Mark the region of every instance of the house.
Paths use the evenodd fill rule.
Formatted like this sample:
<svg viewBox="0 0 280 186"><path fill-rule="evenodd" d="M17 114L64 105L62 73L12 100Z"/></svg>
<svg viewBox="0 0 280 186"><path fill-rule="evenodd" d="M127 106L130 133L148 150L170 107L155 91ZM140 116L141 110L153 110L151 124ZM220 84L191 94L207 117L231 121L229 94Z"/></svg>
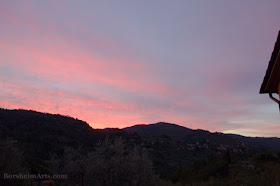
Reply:
<svg viewBox="0 0 280 186"><path fill-rule="evenodd" d="M279 112L280 110L280 100L279 102L280 97L279 97L280 93L280 31L279 31L277 40L275 44L274 49L272 53L271 58L269 62L267 70L260 89L260 94L269 94L269 97L279 105ZM278 94L279 99L273 97L274 92Z"/></svg>

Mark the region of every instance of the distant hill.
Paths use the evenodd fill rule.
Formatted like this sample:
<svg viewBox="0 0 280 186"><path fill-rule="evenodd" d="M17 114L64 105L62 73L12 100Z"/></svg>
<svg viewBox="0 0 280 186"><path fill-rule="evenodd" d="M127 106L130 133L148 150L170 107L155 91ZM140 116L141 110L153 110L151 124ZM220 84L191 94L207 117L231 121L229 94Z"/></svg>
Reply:
<svg viewBox="0 0 280 186"><path fill-rule="evenodd" d="M190 134L193 130L190 129L185 127L174 124L167 123L163 122L158 122L160 123L151 124L147 125L143 124L136 125L129 127L124 128L122 129L128 132L134 132L140 134L144 134L156 136L166 135L174 138L179 140L184 138L186 135Z"/></svg>
<svg viewBox="0 0 280 186"><path fill-rule="evenodd" d="M9 110L0 108L0 140L12 139L17 146L24 152L27 161L33 163L48 159L50 154L62 154L66 148L70 147L73 148L77 148L81 147L85 149L91 148L99 141L105 138L107 134L110 135L118 135L125 132L119 129L111 129L101 130L92 128L85 122L68 116L64 116L57 114L51 114L38 112L30 110Z"/></svg>
<svg viewBox="0 0 280 186"><path fill-rule="evenodd" d="M226 144L231 145L237 142L242 142L255 148L255 149L262 150L280 151L280 138L273 137L269 138L257 137L247 137L235 134L226 134L219 132L212 133L208 131L199 129L195 130L184 127L179 125L169 123L161 122L158 123L145 125L145 124L134 125L134 126L124 128L122 129L126 131L132 133L136 133L141 135L162 136L166 135L174 139L179 141L193 143L198 142L202 142L202 143L206 140L214 142L218 144Z"/></svg>
<svg viewBox="0 0 280 186"><path fill-rule="evenodd" d="M269 150L273 152L277 152L280 151L280 138L274 137L247 137L239 135L233 134L225 134L229 136L230 136L235 139L241 141L243 141L248 144L255 148L261 149L265 151L265 150Z"/></svg>
<svg viewBox="0 0 280 186"><path fill-rule="evenodd" d="M28 110L12 110L0 109L0 139L3 140L7 138L14 140L24 151L28 155L25 157L32 157L32 159L45 159L49 157L50 152L57 153L63 152L65 147L69 146L74 147L89 145L94 143L97 139L97 135L92 135L98 133L93 129L85 122L71 117L54 114L41 113L39 112Z"/></svg>
<svg viewBox="0 0 280 186"><path fill-rule="evenodd" d="M93 129L85 122L65 115L42 113L29 110L14 110L0 109L0 141L11 139L16 147L20 149L26 162L33 173L47 172L47 162L52 154L62 155L66 148L82 149L83 153L91 151L108 136L113 140L121 136L125 141L127 148L132 149L136 146L146 150L150 155L157 173L161 176L165 176L180 168L186 169L190 168L197 159L204 159L217 156L221 157L228 153L235 159L245 159L265 150L280 151L280 138L253 138L232 134L214 133L204 130L195 130L174 124L161 122L148 125L137 125L121 129L116 128L98 129Z"/></svg>

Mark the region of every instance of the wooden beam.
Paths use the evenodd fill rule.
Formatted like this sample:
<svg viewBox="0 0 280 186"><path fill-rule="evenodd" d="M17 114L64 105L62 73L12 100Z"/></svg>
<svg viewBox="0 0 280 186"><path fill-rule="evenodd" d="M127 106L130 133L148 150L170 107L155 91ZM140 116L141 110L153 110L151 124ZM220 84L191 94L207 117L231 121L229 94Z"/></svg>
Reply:
<svg viewBox="0 0 280 186"><path fill-rule="evenodd" d="M278 85L278 89L279 101L280 99L280 81ZM279 103L279 113L280 111L280 101Z"/></svg>
<svg viewBox="0 0 280 186"><path fill-rule="evenodd" d="M279 31L277 39L275 43L273 51L269 62L268 67L261 86L260 90L260 94L267 93L278 93L278 84L280 81L280 31Z"/></svg>
<svg viewBox="0 0 280 186"><path fill-rule="evenodd" d="M265 89L267 92L276 93L278 88L278 85L280 81L280 51L277 56L273 67L271 72Z"/></svg>
<svg viewBox="0 0 280 186"><path fill-rule="evenodd" d="M274 71L276 75L275 76L274 82L272 86L272 87L276 87L272 89L275 89L279 94L278 87L278 86L280 82L280 52L278 52L278 57L277 55L276 61L274 67Z"/></svg>

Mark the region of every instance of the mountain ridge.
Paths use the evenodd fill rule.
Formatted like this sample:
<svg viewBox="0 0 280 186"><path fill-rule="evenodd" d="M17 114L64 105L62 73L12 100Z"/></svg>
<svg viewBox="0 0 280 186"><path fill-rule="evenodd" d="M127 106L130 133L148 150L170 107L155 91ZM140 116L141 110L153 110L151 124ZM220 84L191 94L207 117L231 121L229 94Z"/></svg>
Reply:
<svg viewBox="0 0 280 186"><path fill-rule="evenodd" d="M121 129L117 128L97 129L92 128L89 124L81 120L70 117L57 114L51 114L28 110L14 110L0 109L0 141L4 142L7 138L12 140L13 144L23 153L27 164L31 168L31 172L39 173L48 170L43 168L47 166L46 162L50 160L52 154L62 155L67 148L82 149L84 154L95 149L108 137L113 141L120 137L125 141L127 148L132 149L136 146L148 152L154 164L155 169L161 176L165 176L180 168L189 169L193 164L195 159L206 159L210 157L219 157L223 156L228 152L233 159L245 159L268 150L275 152L280 150L280 138L252 138L234 134L212 133L208 131L199 129L196 130L187 128L179 125L163 122L147 125L140 124Z"/></svg>
<svg viewBox="0 0 280 186"><path fill-rule="evenodd" d="M152 124L139 124L129 127L122 128L128 132L134 132L141 135L148 135L157 136L166 135L180 141L192 141L199 140L198 136L202 136L205 138L209 139L218 138L213 140L217 143L219 143L219 139L224 138L222 139L224 142L228 142L228 144L232 144L232 142L237 140L248 144L258 149L268 149L272 151L278 151L280 148L280 138L276 137L251 137L245 136L238 134L234 134L228 133L230 134L219 132L211 132L207 130L197 129L192 129L182 126L175 124L163 122L160 122ZM182 130L178 133L173 133L178 130Z"/></svg>
<svg viewBox="0 0 280 186"><path fill-rule="evenodd" d="M137 129L135 128L142 127L147 129L149 127L154 126L154 127L162 125L170 126L174 126L189 130L188 131L188 132L193 131L197 131L201 132L210 133L215 134L213 133L228 135L233 135L237 137L251 138L270 139L280 139L279 137L265 137L257 136L251 137L253 136L247 136L239 134L231 133L226 133L215 131L217 132L210 132L209 130L201 129L193 129L180 125L172 123L164 122L156 122L158 123L146 124L138 124L127 127L121 128L120 129L130 132L136 132L145 134L145 130L141 129ZM166 133L162 133L161 135L167 135ZM168 131L163 131L166 132L170 132Z"/></svg>
<svg viewBox="0 0 280 186"><path fill-rule="evenodd" d="M120 128L117 127L111 128L97 129L91 126L85 121L67 115L55 114L48 113L36 111L35 110L19 109L10 109L0 108L0 111L3 112L3 111L12 112L32 113L34 113L34 115L41 115L50 116L54 118L66 118L70 120L75 120L81 123L83 127L92 130L100 131L105 130L103 131L110 130L122 130L130 132L134 132L135 129L140 127L144 128L155 127L153 128L158 128L158 126L168 126L170 130L170 126L177 127L177 129L183 129L185 133L194 132L194 131L199 132L212 133L210 134L217 133L228 135L232 135L247 138L252 138L271 139L280 139L279 137L264 137L258 136L256 137L246 136L239 134L230 133L216 132L211 132L207 130L201 129L193 129L180 125L172 123L160 121L160 122L148 124L136 124L128 127ZM145 130L146 129L141 129L140 133L144 132ZM161 133L163 131L159 130L161 131L157 131L157 133ZM0 114L0 125L1 123L1 113Z"/></svg>

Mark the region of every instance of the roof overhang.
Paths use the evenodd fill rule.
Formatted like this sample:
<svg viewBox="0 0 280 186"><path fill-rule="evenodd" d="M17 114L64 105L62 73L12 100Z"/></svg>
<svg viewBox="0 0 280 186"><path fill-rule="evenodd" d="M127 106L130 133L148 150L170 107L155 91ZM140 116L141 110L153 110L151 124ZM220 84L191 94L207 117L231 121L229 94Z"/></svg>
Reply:
<svg viewBox="0 0 280 186"><path fill-rule="evenodd" d="M269 62L267 70L260 89L260 94L266 93L273 94L271 93L276 93L280 94L279 90L280 82L280 31L279 31L277 40L275 44L274 49L272 53L271 58Z"/></svg>

